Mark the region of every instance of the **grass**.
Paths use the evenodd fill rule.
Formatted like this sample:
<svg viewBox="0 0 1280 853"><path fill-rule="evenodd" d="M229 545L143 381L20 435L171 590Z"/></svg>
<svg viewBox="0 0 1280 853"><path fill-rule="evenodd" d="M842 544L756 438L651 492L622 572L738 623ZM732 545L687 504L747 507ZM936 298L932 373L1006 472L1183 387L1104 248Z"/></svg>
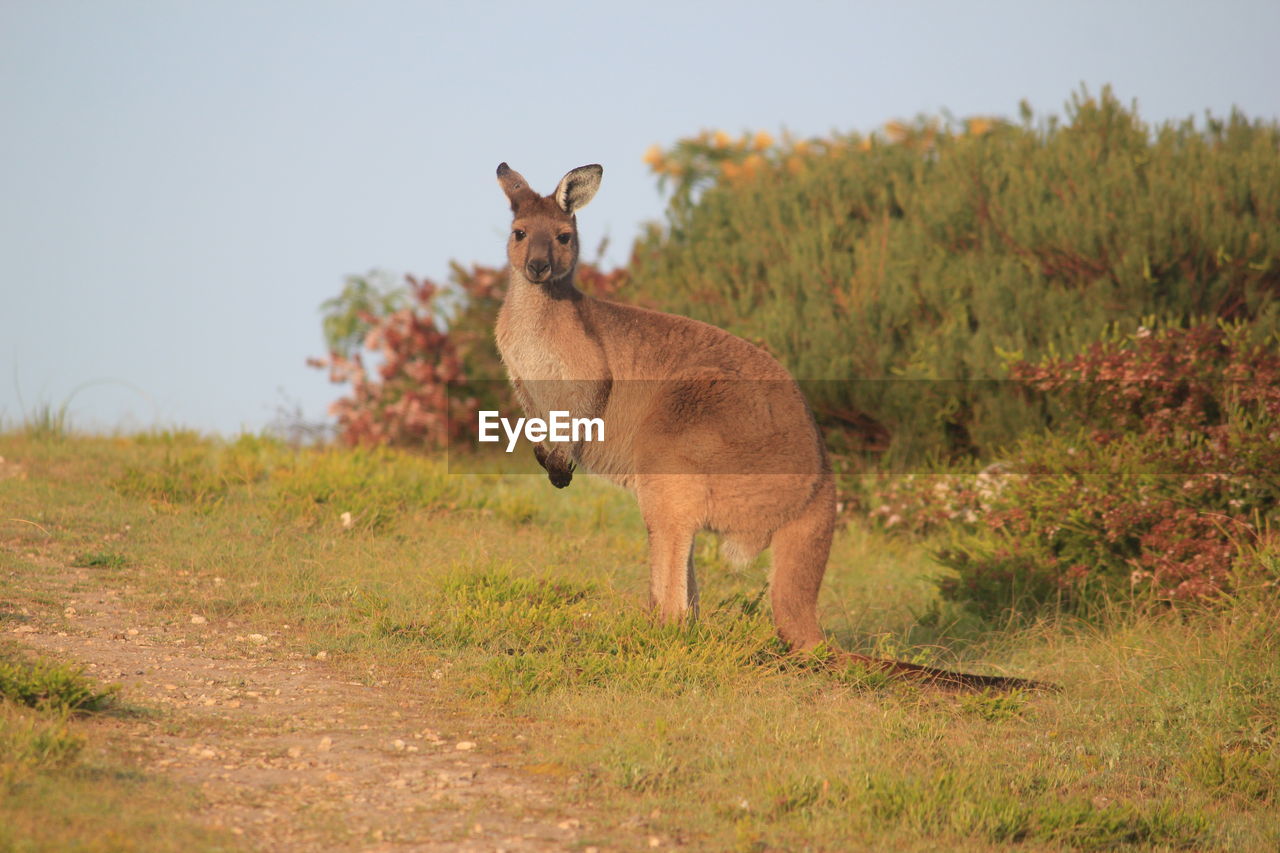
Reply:
<svg viewBox="0 0 1280 853"><path fill-rule="evenodd" d="M139 849L139 838L146 838L147 850L219 850L233 847L222 835L206 831L174 817L174 806L196 807L194 796L134 771L129 762L87 725L82 718L114 710L114 687L98 685L76 668L48 660L30 658L8 642L0 643L0 850L62 850L105 851Z"/></svg>
<svg viewBox="0 0 1280 853"><path fill-rule="evenodd" d="M450 475L443 461L389 452L295 451L256 436L222 444L183 434L41 442L13 433L0 438L0 455L23 463L28 479L0 482L11 522L2 531L15 548L100 566L105 577L130 579L179 620L191 611L246 622L288 622L298 645L368 678L430 678L450 701L489 724L531 778L549 779L591 819L584 843L615 847L621 826L708 849L999 848L1017 842L1034 849L1274 849L1280 845L1280 609L1273 589L1248 590L1223 607L1199 612L1112 612L1088 623L1063 618L1015 627L989 625L938 598L928 550L852 523L838 534L822 602L824 624L839 646L926 662L1055 681L1062 693L944 694L782 654L769 625L764 561L740 570L721 561L709 536L698 547L704 614L694 626L660 626L647 615L643 526L631 498L584 475L560 493L537 477Z"/></svg>
<svg viewBox="0 0 1280 853"><path fill-rule="evenodd" d="M27 661L13 657L0 660L0 699L17 704L61 714L84 713L102 711L110 706L114 687L101 689L84 676L83 671L74 667L50 661Z"/></svg>
<svg viewBox="0 0 1280 853"><path fill-rule="evenodd" d="M23 420L23 432L34 441L60 441L66 439L71 433L68 402L57 406L47 403L40 404Z"/></svg>
<svg viewBox="0 0 1280 853"><path fill-rule="evenodd" d="M0 789L10 792L18 784L40 770L65 766L78 756L84 744L83 739L71 732L64 715L38 713L27 704L9 701L0 701Z"/></svg>

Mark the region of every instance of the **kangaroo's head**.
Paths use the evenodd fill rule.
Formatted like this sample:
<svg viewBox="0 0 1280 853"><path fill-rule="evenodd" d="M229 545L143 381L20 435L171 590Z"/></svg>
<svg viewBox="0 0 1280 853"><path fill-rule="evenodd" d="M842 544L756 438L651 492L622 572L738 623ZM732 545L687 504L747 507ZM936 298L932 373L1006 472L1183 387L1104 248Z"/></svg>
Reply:
<svg viewBox="0 0 1280 853"><path fill-rule="evenodd" d="M533 191L523 177L504 162L497 169L498 181L510 203L513 215L507 250L512 268L533 283L547 285L571 278L577 261L579 249L575 212L591 200L599 187L603 171L602 166L592 164L573 169L563 177L553 194L543 197Z"/></svg>

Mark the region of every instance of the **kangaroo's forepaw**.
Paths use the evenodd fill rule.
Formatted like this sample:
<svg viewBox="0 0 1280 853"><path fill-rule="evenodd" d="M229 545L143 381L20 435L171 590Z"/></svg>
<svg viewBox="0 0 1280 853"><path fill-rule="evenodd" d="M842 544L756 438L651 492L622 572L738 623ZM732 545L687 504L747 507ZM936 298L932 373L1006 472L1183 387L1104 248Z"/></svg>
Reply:
<svg viewBox="0 0 1280 853"><path fill-rule="evenodd" d="M548 469L548 476L552 485L559 489L567 487L572 480L574 467L571 463L564 468Z"/></svg>
<svg viewBox="0 0 1280 853"><path fill-rule="evenodd" d="M534 445L534 451L535 457L539 464L547 471L549 479L553 486L559 489L567 487L571 483L574 466L573 462L566 459L560 454L546 451L542 445Z"/></svg>

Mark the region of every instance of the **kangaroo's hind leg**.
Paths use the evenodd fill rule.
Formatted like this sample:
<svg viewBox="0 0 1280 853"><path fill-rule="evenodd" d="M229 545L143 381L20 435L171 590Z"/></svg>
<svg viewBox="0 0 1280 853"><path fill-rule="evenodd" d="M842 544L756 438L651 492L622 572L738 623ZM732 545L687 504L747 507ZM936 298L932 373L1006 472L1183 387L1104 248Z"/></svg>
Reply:
<svg viewBox="0 0 1280 853"><path fill-rule="evenodd" d="M835 521L834 484L829 474L799 515L778 529L772 537L772 571L770 588L774 620L779 636L795 650L808 650L824 641L824 636L819 624L817 610L818 596L830 550Z"/></svg>

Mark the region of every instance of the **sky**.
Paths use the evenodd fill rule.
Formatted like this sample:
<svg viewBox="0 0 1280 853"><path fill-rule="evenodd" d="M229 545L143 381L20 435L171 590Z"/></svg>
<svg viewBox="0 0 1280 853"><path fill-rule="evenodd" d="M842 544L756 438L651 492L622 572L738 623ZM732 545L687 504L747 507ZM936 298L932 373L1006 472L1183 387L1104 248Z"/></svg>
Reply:
<svg viewBox="0 0 1280 853"><path fill-rule="evenodd" d="M1071 2L751 2L432 2L0 0L0 428L13 428L44 406L65 407L74 428L103 431L182 428L226 435L262 429L288 411L319 421L342 390L304 360L324 352L319 304L339 292L345 276L378 270L444 279L451 261L502 264L509 212L493 173L503 160L547 193L567 170L590 162L604 165L602 190L578 217L584 249L610 238L609 262L622 263L645 221L661 220L664 199L641 157L651 144L667 145L705 129L787 131L802 137L876 129L887 121L941 113L1016 117L1023 98L1040 114L1058 113L1082 84L1095 93L1108 83L1150 123L1241 109L1252 118L1280 117L1280 2L1269 0Z"/></svg>

